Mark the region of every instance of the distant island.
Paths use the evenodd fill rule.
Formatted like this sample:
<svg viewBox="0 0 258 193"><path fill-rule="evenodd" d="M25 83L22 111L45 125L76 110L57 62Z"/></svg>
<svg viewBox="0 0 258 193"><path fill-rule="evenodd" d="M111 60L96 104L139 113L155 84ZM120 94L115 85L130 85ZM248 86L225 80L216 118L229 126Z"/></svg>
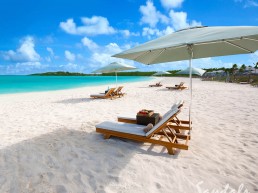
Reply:
<svg viewBox="0 0 258 193"><path fill-rule="evenodd" d="M70 72L58 71L56 72L52 72L38 73L28 75L30 76L88 76L88 74L80 73L74 72L76 73Z"/></svg>
<svg viewBox="0 0 258 193"><path fill-rule="evenodd" d="M59 71L55 72L51 72L39 73L31 74L28 76L115 76L115 73L111 73L95 74L89 74L74 72L70 72ZM139 71L132 71L128 72L118 72L117 75L120 76L152 76L156 71L143 72ZM180 75L174 74L179 71L181 70L173 70L171 71L167 71L172 74L164 75L161 76L187 76L189 75Z"/></svg>

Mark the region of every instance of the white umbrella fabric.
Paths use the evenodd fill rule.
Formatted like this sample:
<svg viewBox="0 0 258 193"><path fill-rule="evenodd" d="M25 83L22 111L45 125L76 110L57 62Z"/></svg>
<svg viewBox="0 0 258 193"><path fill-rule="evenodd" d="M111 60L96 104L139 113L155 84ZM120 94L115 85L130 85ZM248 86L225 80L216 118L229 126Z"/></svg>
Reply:
<svg viewBox="0 0 258 193"><path fill-rule="evenodd" d="M199 76L202 76L206 71L202 69L191 67L193 68L189 69L191 68L189 67L185 69L176 73L177 74L190 74L190 71L192 72L191 73Z"/></svg>
<svg viewBox="0 0 258 193"><path fill-rule="evenodd" d="M234 26L232 27L196 27L178 31L143 44L115 55L114 57L134 60L148 65L151 64L185 60L189 60L189 66L191 71L192 64L192 59L219 56L223 56L237 54L241 54L254 53L258 48L258 26ZM189 75L190 79L190 93L191 97L189 111L189 119L191 124L191 117L192 89L191 81L192 75L192 71Z"/></svg>
<svg viewBox="0 0 258 193"><path fill-rule="evenodd" d="M117 86L117 72L122 71L137 69L136 67L121 63L117 62L112 62L114 63L111 63L108 65L98 69L98 70L93 71L92 73L106 73L115 72L116 76L116 88Z"/></svg>
<svg viewBox="0 0 258 193"><path fill-rule="evenodd" d="M164 71L159 71L155 73L154 72L153 76L157 76L167 74L171 74L171 73Z"/></svg>

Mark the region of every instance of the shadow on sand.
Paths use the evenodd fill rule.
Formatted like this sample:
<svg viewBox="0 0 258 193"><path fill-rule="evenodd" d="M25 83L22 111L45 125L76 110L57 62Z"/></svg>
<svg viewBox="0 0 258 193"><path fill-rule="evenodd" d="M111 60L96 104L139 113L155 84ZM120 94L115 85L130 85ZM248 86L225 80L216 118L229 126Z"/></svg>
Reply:
<svg viewBox="0 0 258 193"><path fill-rule="evenodd" d="M113 183L119 183L119 173L123 170L135 153L146 154L150 154L156 156L167 156L171 158L177 158L174 156L168 155L166 149L162 149L162 152L152 152L153 146L147 146L148 150L142 149L142 143L127 140L123 140L116 138L111 138L108 140L104 140L102 135L94 132L88 133L83 131L64 129L60 129L53 132L49 133L14 144L0 149L0 192L58 192L62 193L69 192L105 192L105 187Z"/></svg>

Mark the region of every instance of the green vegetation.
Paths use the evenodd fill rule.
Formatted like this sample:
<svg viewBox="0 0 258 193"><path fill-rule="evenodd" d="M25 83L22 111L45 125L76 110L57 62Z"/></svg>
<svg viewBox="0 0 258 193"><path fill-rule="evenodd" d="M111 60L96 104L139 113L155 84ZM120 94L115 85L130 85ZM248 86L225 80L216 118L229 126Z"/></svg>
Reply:
<svg viewBox="0 0 258 193"><path fill-rule="evenodd" d="M115 72L110 73L96 74L91 74L77 73L67 72L59 71L57 72L49 72L43 73L29 74L32 76L101 76L115 76ZM120 76L152 76L156 71L145 72L137 71L130 71L126 72L117 72L117 75ZM177 72L181 70L173 70L171 71L167 71L172 74L163 75L161 76L172 77L187 77L190 75L180 75L174 74Z"/></svg>
<svg viewBox="0 0 258 193"><path fill-rule="evenodd" d="M49 72L43 73L29 74L32 76L88 76L87 74L81 73L75 73L67 72L60 71L56 72Z"/></svg>
<svg viewBox="0 0 258 193"><path fill-rule="evenodd" d="M203 69L207 71L205 72L223 71L229 74L229 78L228 76L230 82L248 82L254 85L258 85L258 75L256 74L251 74L250 75L249 70L251 66L246 66L245 64L239 65L240 67L236 64L233 64L231 68L223 68L225 67L217 68L209 68ZM76 73L59 71L57 72L48 72L44 73L30 74L33 76L115 76L115 73L92 74ZM120 76L152 76L156 71L145 72L135 71L130 71L126 72L118 72L117 75ZM225 74L222 76L218 74L211 77L208 76L204 78L207 80L224 81L225 81L227 77L226 78ZM172 73L170 74L161 75L164 77L187 77L190 75L180 75L176 74L176 73L181 70L171 70L167 72ZM254 66L255 70L258 70L258 62L253 64L255 65ZM193 75L193 77L197 77L199 76Z"/></svg>
<svg viewBox="0 0 258 193"><path fill-rule="evenodd" d="M244 82L249 83L252 85L258 85L258 74L256 74L256 70L258 69L258 61L255 65L254 63L255 73L251 73L250 68L253 67L249 65L248 67L244 64L243 63L240 67L240 69L237 64L233 64L231 68L227 68L209 69L205 69L207 72L221 70L225 72L229 72L229 76L221 75L219 73L215 75L211 76L206 75L208 76L203 77L203 80L224 81L222 82L227 81L237 83Z"/></svg>

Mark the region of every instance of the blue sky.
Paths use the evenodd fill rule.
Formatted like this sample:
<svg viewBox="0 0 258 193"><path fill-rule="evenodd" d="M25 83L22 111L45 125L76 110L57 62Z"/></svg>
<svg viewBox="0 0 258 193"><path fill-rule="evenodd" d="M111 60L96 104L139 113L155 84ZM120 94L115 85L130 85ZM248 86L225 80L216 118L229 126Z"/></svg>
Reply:
<svg viewBox="0 0 258 193"><path fill-rule="evenodd" d="M182 69L188 66L188 61L184 61L162 64L157 64L148 66L128 60L123 60L110 57L115 54L150 40L183 28L200 25L209 26L258 26L258 0L151 0L68 0L28 0L24 1L16 0L0 0L0 74L26 74L51 71L65 71L89 73L98 68L115 61L119 61L136 66L139 70L144 71ZM251 65L258 62L258 53L255 54L210 58L194 60L193 65L200 68L207 67L231 67L233 63Z"/></svg>

